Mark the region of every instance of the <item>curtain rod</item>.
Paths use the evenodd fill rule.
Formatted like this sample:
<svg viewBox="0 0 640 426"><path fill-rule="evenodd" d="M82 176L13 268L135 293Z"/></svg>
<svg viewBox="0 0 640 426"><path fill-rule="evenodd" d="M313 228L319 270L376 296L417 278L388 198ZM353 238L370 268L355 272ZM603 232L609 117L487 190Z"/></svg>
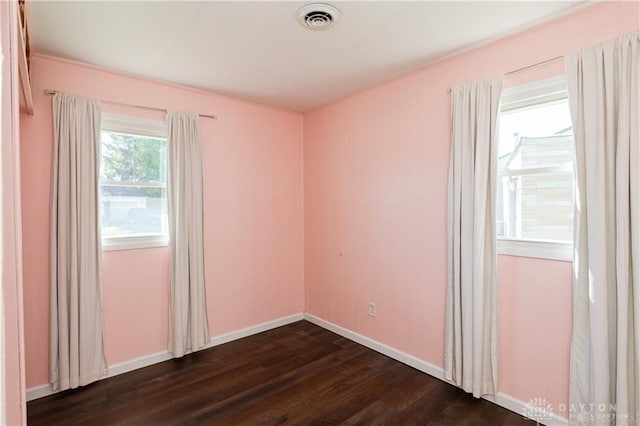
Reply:
<svg viewBox="0 0 640 426"><path fill-rule="evenodd" d="M564 58L563 54L562 56L558 56L539 62L504 73L504 75L510 75L514 74L531 69L536 68L540 66L555 62ZM447 89L449 93L450 92L453 91L451 87Z"/></svg>
<svg viewBox="0 0 640 426"><path fill-rule="evenodd" d="M166 109L154 107L145 106L141 105L130 104L112 101L106 100L100 100L101 102L109 104L114 105L129 107L166 112ZM45 93L48 95L53 95L60 92L56 90L45 89ZM204 117L211 118L217 121L217 115L199 114L199 116Z"/></svg>

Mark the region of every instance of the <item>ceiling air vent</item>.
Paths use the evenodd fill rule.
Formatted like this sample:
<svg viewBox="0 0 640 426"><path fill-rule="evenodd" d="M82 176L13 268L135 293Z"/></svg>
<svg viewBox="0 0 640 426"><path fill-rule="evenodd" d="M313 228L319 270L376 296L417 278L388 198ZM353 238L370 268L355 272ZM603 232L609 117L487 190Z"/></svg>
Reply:
<svg viewBox="0 0 640 426"><path fill-rule="evenodd" d="M303 26L308 29L316 31L328 29L335 25L340 15L340 11L331 5L316 3L303 6L298 10L297 15L298 22Z"/></svg>

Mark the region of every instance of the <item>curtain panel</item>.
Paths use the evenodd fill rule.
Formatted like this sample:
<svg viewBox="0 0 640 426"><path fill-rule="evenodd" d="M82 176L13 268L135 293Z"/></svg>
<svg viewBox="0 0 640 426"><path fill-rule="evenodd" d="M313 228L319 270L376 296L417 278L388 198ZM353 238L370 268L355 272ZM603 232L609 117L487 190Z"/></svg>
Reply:
<svg viewBox="0 0 640 426"><path fill-rule="evenodd" d="M53 98L54 150L52 186L50 280L51 284L50 377L54 390L63 390L88 384L106 375L107 367L104 351L101 269L101 242L99 220L100 117L102 112L97 101L75 97L62 93L56 93Z"/></svg>
<svg viewBox="0 0 640 426"><path fill-rule="evenodd" d="M640 180L640 131L640 33L636 32L565 56L571 113L576 147L576 167L573 331L570 364L570 404L576 410L570 411L570 423L575 424L607 424L630 425L640 423Z"/></svg>
<svg viewBox="0 0 640 426"><path fill-rule="evenodd" d="M496 219L496 182L498 151L496 130L503 77L452 88L452 138L449 177L448 204L448 266L445 345L445 378L477 397L487 394L495 395L497 388L497 276L495 223Z"/></svg>
<svg viewBox="0 0 640 426"><path fill-rule="evenodd" d="M210 339L207 312L204 267L203 234L203 173L200 141L199 118L196 114L170 111L167 116L168 128L168 171L167 194L169 218L170 274L170 288L169 351L176 357L180 357L187 353L197 350L208 344Z"/></svg>

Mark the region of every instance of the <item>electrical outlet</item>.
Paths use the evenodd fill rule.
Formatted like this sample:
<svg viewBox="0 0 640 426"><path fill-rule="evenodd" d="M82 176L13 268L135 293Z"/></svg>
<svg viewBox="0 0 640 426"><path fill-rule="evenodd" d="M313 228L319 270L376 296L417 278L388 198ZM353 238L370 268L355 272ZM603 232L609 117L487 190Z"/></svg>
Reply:
<svg viewBox="0 0 640 426"><path fill-rule="evenodd" d="M373 303L369 303L368 308L368 315L371 317L375 317L376 315L376 305Z"/></svg>

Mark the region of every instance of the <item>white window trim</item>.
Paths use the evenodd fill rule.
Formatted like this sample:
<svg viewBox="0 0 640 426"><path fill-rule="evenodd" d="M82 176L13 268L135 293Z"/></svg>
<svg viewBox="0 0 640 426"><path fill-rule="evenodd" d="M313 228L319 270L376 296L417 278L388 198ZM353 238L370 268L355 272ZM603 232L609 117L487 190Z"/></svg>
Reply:
<svg viewBox="0 0 640 426"><path fill-rule="evenodd" d="M122 236L102 237L102 251L113 251L163 247L167 247L169 242L167 235L159 234L153 234L151 235Z"/></svg>
<svg viewBox="0 0 640 426"><path fill-rule="evenodd" d="M560 75L555 77L505 89L502 96L500 112L502 113L550 102L566 99L568 95L565 75ZM573 262L573 242L563 241L551 241L519 239L504 237L497 237L496 251L498 255L525 257ZM567 164L557 166L508 170L499 171L498 177L536 174L554 172L554 173L572 171L572 165Z"/></svg>
<svg viewBox="0 0 640 426"><path fill-rule="evenodd" d="M514 110L565 99L568 97L567 82L565 74L558 76L525 84L510 88L504 89L501 99L501 105L500 112L503 113Z"/></svg>
<svg viewBox="0 0 640 426"><path fill-rule="evenodd" d="M167 127L165 122L161 121L138 117L128 116L109 113L103 113L101 119L101 130L140 136L149 136L167 139Z"/></svg>
<svg viewBox="0 0 640 426"><path fill-rule="evenodd" d="M498 255L505 255L563 261L573 261L573 242L547 241L530 240L520 239L515 239L498 237L496 248Z"/></svg>
<svg viewBox="0 0 640 426"><path fill-rule="evenodd" d="M101 119L101 130L140 136L148 136L167 139L167 128L166 123L162 121L130 116L121 115L109 113L103 113ZM163 247L167 247L169 242L168 234L147 234L145 235L109 236L102 236L102 251L115 251ZM163 184L152 183L140 185L140 183L135 183L136 186L165 187ZM119 182L118 185L125 186L131 183Z"/></svg>

